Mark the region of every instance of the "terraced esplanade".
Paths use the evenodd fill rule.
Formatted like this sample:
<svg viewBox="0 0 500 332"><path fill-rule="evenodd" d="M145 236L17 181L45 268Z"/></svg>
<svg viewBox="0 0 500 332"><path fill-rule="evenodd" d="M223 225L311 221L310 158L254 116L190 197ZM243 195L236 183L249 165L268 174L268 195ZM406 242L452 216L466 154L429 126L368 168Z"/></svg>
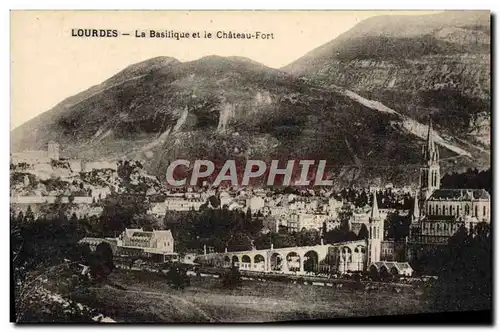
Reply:
<svg viewBox="0 0 500 332"><path fill-rule="evenodd" d="M308 272L323 273L335 272L338 273L344 273L350 271L365 271L367 264L367 240L354 241L331 244L299 247L273 248L256 250L205 254L199 258L201 263L215 267L223 267L227 268L233 265L238 266L240 270L252 271L269 273L276 272L295 274L304 274Z"/></svg>

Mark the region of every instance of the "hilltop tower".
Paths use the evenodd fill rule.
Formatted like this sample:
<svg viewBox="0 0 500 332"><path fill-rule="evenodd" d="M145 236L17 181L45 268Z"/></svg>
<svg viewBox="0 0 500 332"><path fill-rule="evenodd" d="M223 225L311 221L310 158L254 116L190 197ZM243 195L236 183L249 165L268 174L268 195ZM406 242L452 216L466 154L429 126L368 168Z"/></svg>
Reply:
<svg viewBox="0 0 500 332"><path fill-rule="evenodd" d="M55 160L59 160L59 145L58 143L53 141L49 141L48 144L48 158L51 159Z"/></svg>
<svg viewBox="0 0 500 332"><path fill-rule="evenodd" d="M423 161L423 165L420 169L420 184L421 200L427 200L435 190L440 188L440 177L439 154L438 148L434 141L433 134L432 125L432 121L430 118L428 127L427 144L423 148L422 153Z"/></svg>
<svg viewBox="0 0 500 332"><path fill-rule="evenodd" d="M369 226L368 249L368 265L374 262L380 261L381 253L381 245L384 238L384 222L380 215L377 201L376 192L373 192L373 198L372 207L369 219Z"/></svg>

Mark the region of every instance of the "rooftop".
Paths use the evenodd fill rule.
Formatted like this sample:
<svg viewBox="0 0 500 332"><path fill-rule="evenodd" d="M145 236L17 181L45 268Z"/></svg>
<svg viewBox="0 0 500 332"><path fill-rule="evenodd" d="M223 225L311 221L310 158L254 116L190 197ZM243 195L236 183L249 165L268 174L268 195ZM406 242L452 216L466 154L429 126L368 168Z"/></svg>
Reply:
<svg viewBox="0 0 500 332"><path fill-rule="evenodd" d="M85 237L78 241L80 243L86 243L103 242L107 240L103 238L101 238L89 237Z"/></svg>
<svg viewBox="0 0 500 332"><path fill-rule="evenodd" d="M425 217L424 221L454 221L458 217L454 215L429 215Z"/></svg>
<svg viewBox="0 0 500 332"><path fill-rule="evenodd" d="M379 269L383 266L384 266L389 270L395 267L399 270L412 269L408 262L387 261L382 261L378 262L375 262L370 265L374 265L377 269Z"/></svg>
<svg viewBox="0 0 500 332"><path fill-rule="evenodd" d="M132 234L132 237L151 238L153 234L153 232L139 231L137 231Z"/></svg>
<svg viewBox="0 0 500 332"><path fill-rule="evenodd" d="M461 200L482 199L490 199L490 195L486 190L482 189L438 189L433 192L429 199L430 200Z"/></svg>

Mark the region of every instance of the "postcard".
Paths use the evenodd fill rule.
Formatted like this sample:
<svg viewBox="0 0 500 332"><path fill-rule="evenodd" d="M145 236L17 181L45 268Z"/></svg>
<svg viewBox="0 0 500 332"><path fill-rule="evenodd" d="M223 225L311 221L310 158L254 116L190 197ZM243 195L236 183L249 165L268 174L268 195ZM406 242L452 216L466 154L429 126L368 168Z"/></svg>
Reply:
<svg viewBox="0 0 500 332"><path fill-rule="evenodd" d="M492 295L491 172L491 19L490 11L324 11L11 11L11 87L10 198L12 321L18 323L185 323L356 322L382 319L386 322L420 322L442 319L451 323L491 322Z"/></svg>

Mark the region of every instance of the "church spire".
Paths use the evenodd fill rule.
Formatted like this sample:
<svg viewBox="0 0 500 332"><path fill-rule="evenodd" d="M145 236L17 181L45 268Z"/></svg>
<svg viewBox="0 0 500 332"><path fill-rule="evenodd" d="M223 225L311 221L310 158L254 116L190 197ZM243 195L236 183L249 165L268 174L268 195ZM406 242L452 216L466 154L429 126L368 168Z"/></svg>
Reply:
<svg viewBox="0 0 500 332"><path fill-rule="evenodd" d="M420 216L419 206L418 193L419 192L415 192L414 203L412 215L412 220L419 220Z"/></svg>
<svg viewBox="0 0 500 332"><path fill-rule="evenodd" d="M370 214L370 218L373 219L379 219L380 217L378 206L377 197L376 198L376 193L374 190L373 196L372 209Z"/></svg>
<svg viewBox="0 0 500 332"><path fill-rule="evenodd" d="M438 162L439 158L439 153L436 145L434 141L432 123L432 119L433 118L429 117L429 121L427 137L427 144L425 148L424 149L423 156L424 162L429 164Z"/></svg>
<svg viewBox="0 0 500 332"><path fill-rule="evenodd" d="M420 181L421 199L428 199L435 190L440 188L440 177L439 154L438 148L434 141L434 138L432 124L432 120L433 119L429 118L429 122L427 140L427 144L422 147L423 148L422 152L423 162L422 166L420 169Z"/></svg>
<svg viewBox="0 0 500 332"><path fill-rule="evenodd" d="M428 144L428 148L430 149L434 147L434 143L432 135L432 117L429 117L428 131L427 140Z"/></svg>

